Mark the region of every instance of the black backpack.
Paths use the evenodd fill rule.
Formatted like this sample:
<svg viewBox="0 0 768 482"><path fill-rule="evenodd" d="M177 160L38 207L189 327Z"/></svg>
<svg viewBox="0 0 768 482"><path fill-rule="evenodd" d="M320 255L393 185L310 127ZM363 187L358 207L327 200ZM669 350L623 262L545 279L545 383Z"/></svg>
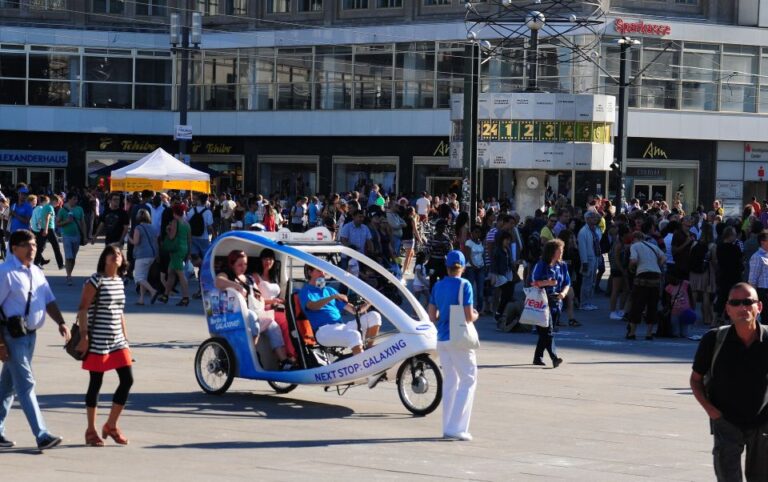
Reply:
<svg viewBox="0 0 768 482"><path fill-rule="evenodd" d="M540 233L535 231L528 237L528 239L526 244L527 258L530 261L536 261L540 259L542 250Z"/></svg>
<svg viewBox="0 0 768 482"><path fill-rule="evenodd" d="M700 242L696 242L694 246L691 248L690 255L690 271L694 273L700 274L705 272L708 265L707 252L708 254L708 247L704 244Z"/></svg>
<svg viewBox="0 0 768 482"><path fill-rule="evenodd" d="M203 210L199 211L194 207L194 213L191 217L189 221L191 235L197 237L203 236L205 232L205 226L203 213L209 209L206 206Z"/></svg>

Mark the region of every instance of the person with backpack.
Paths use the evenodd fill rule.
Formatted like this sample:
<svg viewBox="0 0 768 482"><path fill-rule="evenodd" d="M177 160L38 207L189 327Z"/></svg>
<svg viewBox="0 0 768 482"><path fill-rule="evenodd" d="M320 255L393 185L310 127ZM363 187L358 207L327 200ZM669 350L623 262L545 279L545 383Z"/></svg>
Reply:
<svg viewBox="0 0 768 482"><path fill-rule="evenodd" d="M633 240L630 250L630 258L629 263L630 271L635 270L635 275L631 292L631 309L629 319L629 325L626 337L629 340L635 340L637 327L642 319L643 312L646 312L645 318L647 326L646 340L652 340L654 336L653 331L657 316L657 309L661 279L661 267L666 261L664 254L655 243L649 242L642 231L633 232Z"/></svg>
<svg viewBox="0 0 768 482"><path fill-rule="evenodd" d="M718 481L758 481L768 480L768 436L768 379L768 328L756 322L762 307L756 291L750 284L741 282L733 286L727 296L726 311L733 324L708 331L701 339L694 360L689 384L694 396L709 417L710 429L714 439L713 458L714 471ZM746 464L742 469L742 454L746 448Z"/></svg>
<svg viewBox="0 0 768 482"><path fill-rule="evenodd" d="M197 198L197 204L187 212L186 219L190 226L191 240L191 254L195 254L203 258L210 246L210 231L214 223L213 214L207 205L208 201L208 194L200 194Z"/></svg>
<svg viewBox="0 0 768 482"><path fill-rule="evenodd" d="M755 288L759 299L764 306L768 306L768 230L764 230L759 233L758 238L760 247L751 257L749 263L749 273L748 280L749 284ZM764 320L761 314L760 321L763 324L768 324L768 316Z"/></svg>
<svg viewBox="0 0 768 482"><path fill-rule="evenodd" d="M713 236L713 230L708 222L704 221L701 226L701 236L692 249L691 254L690 277L689 275L690 287L693 293L693 299L702 298L702 320L705 325L709 325L713 322L712 295L714 294L717 284L715 269L714 270L716 245Z"/></svg>

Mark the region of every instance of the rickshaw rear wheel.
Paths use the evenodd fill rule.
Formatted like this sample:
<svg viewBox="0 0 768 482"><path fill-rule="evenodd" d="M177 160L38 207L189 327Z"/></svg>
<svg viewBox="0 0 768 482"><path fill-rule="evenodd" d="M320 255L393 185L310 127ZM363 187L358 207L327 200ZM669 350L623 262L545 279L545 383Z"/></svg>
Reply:
<svg viewBox="0 0 768 482"><path fill-rule="evenodd" d="M205 393L219 395L225 393L233 382L236 370L234 355L227 341L222 338L215 337L207 340L201 344L197 351L195 358L195 374L198 384Z"/></svg>
<svg viewBox="0 0 768 482"><path fill-rule="evenodd" d="M415 415L422 416L430 414L439 406L442 396L442 375L436 363L426 353L405 360L398 369L397 378L398 395L405 408Z"/></svg>
<svg viewBox="0 0 768 482"><path fill-rule="evenodd" d="M269 386L278 394L285 394L290 392L297 388L298 384L291 384L283 382L273 381L268 381Z"/></svg>

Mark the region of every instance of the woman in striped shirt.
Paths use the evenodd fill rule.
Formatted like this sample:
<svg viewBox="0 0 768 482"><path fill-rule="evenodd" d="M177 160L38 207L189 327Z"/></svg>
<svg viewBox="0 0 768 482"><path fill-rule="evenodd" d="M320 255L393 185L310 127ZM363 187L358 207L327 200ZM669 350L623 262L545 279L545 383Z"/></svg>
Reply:
<svg viewBox="0 0 768 482"><path fill-rule="evenodd" d="M90 372L90 382L86 396L87 421L88 425L85 435L86 446L104 446L102 438L111 437L117 444L126 445L128 441L117 426L118 419L126 403L133 380L131 365L131 356L126 337L124 312L125 302L125 293L122 278L127 270L127 262L119 248L111 245L105 247L99 259L96 272L84 285L77 317L82 338L77 350L86 354L81 367ZM96 416L99 392L102 384L104 372L116 369L119 379L119 385L114 395L111 411L107 421L102 428L101 439L96 430Z"/></svg>

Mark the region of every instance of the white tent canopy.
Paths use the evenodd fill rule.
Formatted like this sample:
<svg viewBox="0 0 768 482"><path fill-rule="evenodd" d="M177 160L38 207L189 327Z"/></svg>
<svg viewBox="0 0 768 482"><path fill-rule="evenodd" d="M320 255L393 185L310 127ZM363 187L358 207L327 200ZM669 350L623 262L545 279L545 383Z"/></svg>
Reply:
<svg viewBox="0 0 768 482"><path fill-rule="evenodd" d="M110 189L114 191L139 191L147 189L156 191L167 190L188 190L202 192L210 192L210 178L209 174L193 169L161 148L159 148L132 164L111 172Z"/></svg>

